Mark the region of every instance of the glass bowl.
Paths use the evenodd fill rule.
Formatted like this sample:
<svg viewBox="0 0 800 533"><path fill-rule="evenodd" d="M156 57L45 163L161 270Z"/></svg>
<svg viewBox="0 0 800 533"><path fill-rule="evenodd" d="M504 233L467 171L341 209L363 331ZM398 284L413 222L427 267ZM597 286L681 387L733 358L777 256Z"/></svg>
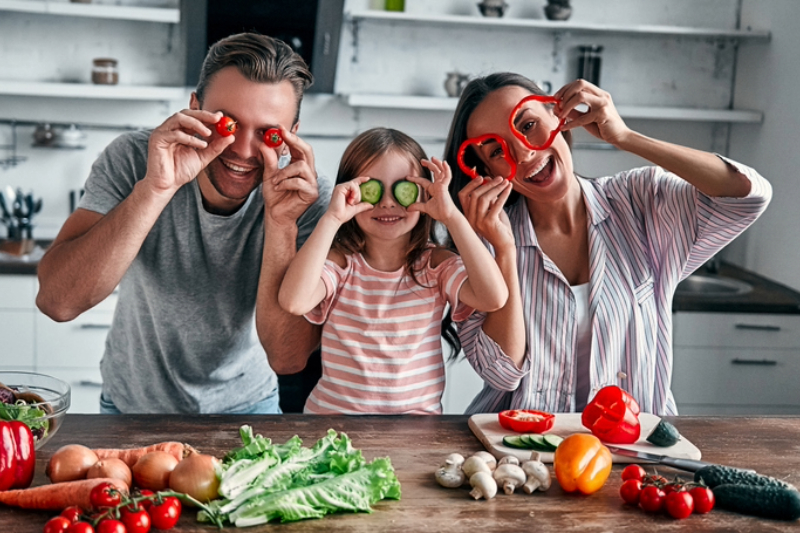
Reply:
<svg viewBox="0 0 800 533"><path fill-rule="evenodd" d="M47 375L32 372L14 371L0 371L0 384L6 389L10 389L17 400L15 404L4 403L0 408L0 419L18 419L26 423L32 429L36 450L40 448L57 432L70 405L70 385L61 380ZM8 390L0 391L8 400Z"/></svg>

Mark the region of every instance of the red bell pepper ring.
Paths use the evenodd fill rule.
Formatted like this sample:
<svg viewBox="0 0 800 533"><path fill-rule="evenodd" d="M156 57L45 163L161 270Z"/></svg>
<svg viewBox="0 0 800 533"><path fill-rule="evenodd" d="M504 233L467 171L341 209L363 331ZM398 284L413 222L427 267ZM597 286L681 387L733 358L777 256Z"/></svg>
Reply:
<svg viewBox="0 0 800 533"><path fill-rule="evenodd" d="M559 104L561 100L552 96L530 95L521 100L512 111L509 117L509 125L512 132L525 146L532 150L544 150L550 147L559 133L567 118L560 119L557 127L551 131L546 142L538 146L530 144L525 135L516 128L515 123L515 119L519 111L526 102L533 101L549 104Z"/></svg>
<svg viewBox="0 0 800 533"><path fill-rule="evenodd" d="M641 430L638 416L640 409L636 400L625 391L616 386L608 386L601 389L588 404L584 410L581 417L582 424L590 430L597 437L602 441L614 444L631 444L636 442L639 438Z"/></svg>
<svg viewBox="0 0 800 533"><path fill-rule="evenodd" d="M544 433L552 428L555 420L554 414L536 410L506 410L498 413L498 420L501 426L508 430L520 433Z"/></svg>
<svg viewBox="0 0 800 533"><path fill-rule="evenodd" d="M0 421L0 491L11 489L26 488L30 485L33 478L35 465L35 451L32 433L27 425L20 421Z"/></svg>
<svg viewBox="0 0 800 533"><path fill-rule="evenodd" d="M480 177L475 167L468 167L463 159L469 146L482 146L486 141L491 140L497 141L503 151L503 159L509 164L510 168L509 175L504 179L511 180L516 176L517 163L511 155L506 142L503 138L493 134L486 134L481 136L465 140L460 147L457 156L457 162L461 170L473 179Z"/></svg>

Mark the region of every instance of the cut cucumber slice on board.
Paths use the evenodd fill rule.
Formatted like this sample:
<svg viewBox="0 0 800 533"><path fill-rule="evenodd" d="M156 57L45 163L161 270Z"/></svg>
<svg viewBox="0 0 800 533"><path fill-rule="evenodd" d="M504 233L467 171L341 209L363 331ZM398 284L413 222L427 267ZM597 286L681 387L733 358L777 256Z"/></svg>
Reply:
<svg viewBox="0 0 800 533"><path fill-rule="evenodd" d="M527 449L528 447L522 440L522 436L504 436L503 439L503 444L510 447L514 448L523 449Z"/></svg>
<svg viewBox="0 0 800 533"><path fill-rule="evenodd" d="M558 435L552 434L546 434L543 438L545 444L553 451L559 446L564 439Z"/></svg>

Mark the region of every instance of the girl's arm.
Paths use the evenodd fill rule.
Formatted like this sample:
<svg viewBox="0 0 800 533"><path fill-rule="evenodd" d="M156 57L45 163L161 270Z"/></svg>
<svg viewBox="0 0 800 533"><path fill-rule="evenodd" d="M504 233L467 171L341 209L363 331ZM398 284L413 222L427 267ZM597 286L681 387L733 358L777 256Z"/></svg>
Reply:
<svg viewBox="0 0 800 533"><path fill-rule="evenodd" d="M357 214L373 208L370 204L361 202L359 185L370 178L360 177L349 182L336 186L333 191L330 205L327 211L320 219L314 230L289 265L280 288L278 297L281 307L293 315L304 315L316 307L325 297L326 291L322 278L323 267L336 234L342 224Z"/></svg>
<svg viewBox="0 0 800 533"><path fill-rule="evenodd" d="M612 101L610 94L583 80L577 80L562 87L554 96L563 100L556 112L559 118L568 117L568 121L562 129L567 130L582 126L591 134L621 149L639 156L675 174L688 182L705 194L712 197L745 197L750 193L751 183L749 179L714 154L650 138L629 129L619 115ZM582 104L588 106L589 110L584 113L575 110L575 107Z"/></svg>

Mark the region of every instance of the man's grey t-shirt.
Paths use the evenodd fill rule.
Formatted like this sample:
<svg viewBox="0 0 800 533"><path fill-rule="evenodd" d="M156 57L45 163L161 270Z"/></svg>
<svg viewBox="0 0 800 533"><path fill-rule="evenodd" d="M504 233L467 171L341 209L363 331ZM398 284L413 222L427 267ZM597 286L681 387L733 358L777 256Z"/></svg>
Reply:
<svg viewBox="0 0 800 533"><path fill-rule="evenodd" d="M264 203L260 185L237 212L229 216L212 215L202 207L202 199L196 179L179 189L153 227L119 286L119 296L101 364L104 394L124 413L218 413L242 410L276 392L277 380L255 331L255 306L264 242ZM151 131L140 131L121 135L108 146L92 167L79 207L106 215L132 192L134 185L145 177L148 141ZM330 202L331 182L319 177L319 199L299 218L297 247L303 243Z"/></svg>

